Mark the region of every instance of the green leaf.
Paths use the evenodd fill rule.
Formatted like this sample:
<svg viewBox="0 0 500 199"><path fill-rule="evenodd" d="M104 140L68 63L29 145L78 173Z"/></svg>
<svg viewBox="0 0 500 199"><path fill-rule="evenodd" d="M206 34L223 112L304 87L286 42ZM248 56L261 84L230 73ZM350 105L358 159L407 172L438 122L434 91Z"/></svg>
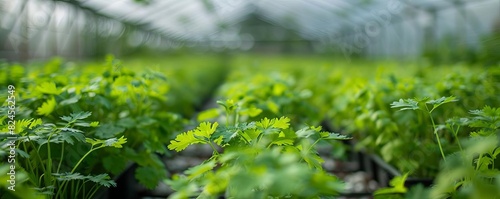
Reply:
<svg viewBox="0 0 500 199"><path fill-rule="evenodd" d="M308 127L306 127L301 129L296 132L297 137L302 138L307 138L315 134L317 132L313 130Z"/></svg>
<svg viewBox="0 0 500 199"><path fill-rule="evenodd" d="M43 123L41 119L39 118L31 122L30 126L29 124L29 129L31 129L40 125Z"/></svg>
<svg viewBox="0 0 500 199"><path fill-rule="evenodd" d="M85 141L90 144L92 145L96 145L102 143L102 140L95 139L89 138L85 138Z"/></svg>
<svg viewBox="0 0 500 199"><path fill-rule="evenodd" d="M129 117L127 117L119 119L116 123L117 126L127 128L131 128L135 127L137 123L136 122L135 120Z"/></svg>
<svg viewBox="0 0 500 199"><path fill-rule="evenodd" d="M215 132L218 125L218 123L216 122L211 125L209 122L202 122L193 133L196 135L194 136L199 136L208 139L210 139L211 135Z"/></svg>
<svg viewBox="0 0 500 199"><path fill-rule="evenodd" d="M42 93L47 94L59 95L62 91L63 90L58 90L54 82L44 82L37 86L36 89L37 90Z"/></svg>
<svg viewBox="0 0 500 199"><path fill-rule="evenodd" d="M352 138L345 135L342 135L338 133L321 132L321 135L322 139L329 140L347 140L352 139Z"/></svg>
<svg viewBox="0 0 500 199"><path fill-rule="evenodd" d="M194 179L200 177L207 172L212 170L216 165L216 162L212 160L213 161L211 161L192 167L185 171L186 172L184 173L189 175L188 178L190 179Z"/></svg>
<svg viewBox="0 0 500 199"><path fill-rule="evenodd" d="M285 129L289 128L289 125L290 119L286 117L282 117L278 119L278 118L273 119L272 123L273 123L272 127L276 128Z"/></svg>
<svg viewBox="0 0 500 199"><path fill-rule="evenodd" d="M95 139L89 138L85 138L85 140L86 142L91 144L92 146L101 144L102 145L98 147L107 146L112 146L116 148L121 148L124 146L121 146L127 142L127 139L123 136L119 138L113 138L105 140Z"/></svg>
<svg viewBox="0 0 500 199"><path fill-rule="evenodd" d="M272 123L271 120L266 117L265 118L261 120L258 122L256 122L256 126L266 129L270 127L271 127Z"/></svg>
<svg viewBox="0 0 500 199"><path fill-rule="evenodd" d="M279 146L288 145L292 145L294 144L294 140L293 139L285 138L280 138L276 139L271 143Z"/></svg>
<svg viewBox="0 0 500 199"><path fill-rule="evenodd" d="M62 116L60 117L63 121L70 122L72 121L72 117L70 116Z"/></svg>
<svg viewBox="0 0 500 199"><path fill-rule="evenodd" d="M87 178L79 173L73 173L67 172L65 173L54 173L53 175L57 177L57 180L63 181L80 180L84 180Z"/></svg>
<svg viewBox="0 0 500 199"><path fill-rule="evenodd" d="M116 148L121 148L124 146L121 146L127 142L127 139L123 136L121 137L117 139L118 138L113 138L105 140L103 144L106 146L112 146Z"/></svg>
<svg viewBox="0 0 500 199"><path fill-rule="evenodd" d="M70 116L71 116L73 121L86 119L87 118L93 113L89 112L79 112L77 113L71 113Z"/></svg>
<svg viewBox="0 0 500 199"><path fill-rule="evenodd" d="M61 128L61 132L56 136L55 135L55 139L58 139L66 142L72 145L74 144L74 140L81 142L85 142L85 137L82 131L76 129L68 128Z"/></svg>
<svg viewBox="0 0 500 199"><path fill-rule="evenodd" d="M73 124L76 126L85 127L90 127L90 123L86 122L77 122Z"/></svg>
<svg viewBox="0 0 500 199"><path fill-rule="evenodd" d="M127 163L127 159L118 155L112 155L110 156L106 156L102 159L103 161L103 165L106 170L111 172L112 174L116 175L122 172L123 172L126 167Z"/></svg>
<svg viewBox="0 0 500 199"><path fill-rule="evenodd" d="M451 96L447 97L442 97L438 99L433 100L429 100L425 103L433 105L433 109L434 109L446 103L455 102L459 100L455 98L457 97Z"/></svg>
<svg viewBox="0 0 500 199"><path fill-rule="evenodd" d="M391 106L391 108L400 108L401 112L403 110L416 110L420 109L418 105L418 102L413 99L401 99L398 101L396 101L390 104Z"/></svg>
<svg viewBox="0 0 500 199"><path fill-rule="evenodd" d="M198 139L194 136L194 132L192 131L187 131L189 132L182 133L176 136L175 140L171 140L169 146L168 144L168 149L172 150L176 150L178 152L183 150L192 144L201 143L204 141L199 139Z"/></svg>
<svg viewBox="0 0 500 199"><path fill-rule="evenodd" d="M112 186L115 187L116 187L116 183L112 180L111 180L110 176L107 175L109 174L100 174L96 176L88 176L88 179L91 181L100 185L108 188Z"/></svg>
<svg viewBox="0 0 500 199"><path fill-rule="evenodd" d="M145 127L150 126L159 122L153 118L145 116L137 118L137 125L140 127Z"/></svg>
<svg viewBox="0 0 500 199"><path fill-rule="evenodd" d="M271 101L267 101L267 103L266 104L270 111L271 110L273 113L278 114L279 114L279 107L275 102Z"/></svg>
<svg viewBox="0 0 500 199"><path fill-rule="evenodd" d="M200 112L197 117L197 121L205 121L213 119L219 116L219 110L216 108L212 108L214 109L210 109Z"/></svg>
<svg viewBox="0 0 500 199"><path fill-rule="evenodd" d="M30 124L32 123L33 119L20 119L22 120L17 120L15 124L15 130L17 133L21 133L22 132L27 128L29 128Z"/></svg>
<svg viewBox="0 0 500 199"><path fill-rule="evenodd" d="M382 188L374 192L375 197L376 196L378 195L391 194L403 194L407 192L407 188L404 185L405 182L408 176L408 173L407 173L402 176L397 176L390 181L390 188Z"/></svg>
<svg viewBox="0 0 500 199"><path fill-rule="evenodd" d="M38 115L42 115L47 116L51 114L54 110L56 106L56 101L53 97L51 98L42 104L42 106L38 108L36 112L37 112Z"/></svg>
<svg viewBox="0 0 500 199"><path fill-rule="evenodd" d="M159 182L167 177L167 173L165 169L163 168L157 168L148 166L146 167L140 167L136 169L135 174L136 179L143 185L147 188L149 189L153 189L157 186Z"/></svg>
<svg viewBox="0 0 500 199"><path fill-rule="evenodd" d="M322 164L324 161L321 157L316 154L302 154L303 159L307 162L307 164L315 168L321 169L322 168Z"/></svg>
<svg viewBox="0 0 500 199"><path fill-rule="evenodd" d="M221 145L223 143L228 143L234 138L238 136L238 134L237 129L233 128L226 128L222 127L222 128L216 131L212 136L217 138L217 140L222 139ZM220 145L219 143L218 145Z"/></svg>
<svg viewBox="0 0 500 199"><path fill-rule="evenodd" d="M262 109L261 109L254 107L250 107L252 108L245 109L240 111L239 114L243 115L247 115L251 117L255 117L259 115L261 112L262 114Z"/></svg>
<svg viewBox="0 0 500 199"><path fill-rule="evenodd" d="M88 180L100 185L107 187L114 186L116 187L116 183L113 181L111 179L108 175L109 174L102 174L95 176L84 176L79 173L72 173L66 172L68 173L64 173L58 174L60 173L54 173L53 175L57 177L57 180L62 181L84 180Z"/></svg>
<svg viewBox="0 0 500 199"><path fill-rule="evenodd" d="M68 105L77 103L80 100L81 96L79 95L75 95L77 96L74 96L70 98L64 100L59 103L60 105L65 106L63 105Z"/></svg>
<svg viewBox="0 0 500 199"><path fill-rule="evenodd" d="M95 135L99 138L102 139L106 139L114 137L124 132L125 130L125 128L116 126L112 124L106 124L99 126L96 130L96 131Z"/></svg>
<svg viewBox="0 0 500 199"><path fill-rule="evenodd" d="M90 127L95 127L99 126L99 122L97 121L92 122L90 123Z"/></svg>

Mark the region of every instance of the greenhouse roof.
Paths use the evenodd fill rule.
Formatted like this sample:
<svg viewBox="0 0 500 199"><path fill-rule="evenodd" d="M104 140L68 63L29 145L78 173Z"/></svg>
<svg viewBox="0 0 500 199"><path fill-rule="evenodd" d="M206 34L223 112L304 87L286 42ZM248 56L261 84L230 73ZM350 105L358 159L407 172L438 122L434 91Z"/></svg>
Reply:
<svg viewBox="0 0 500 199"><path fill-rule="evenodd" d="M237 31L232 26L244 20L251 14L255 14L261 18L273 24L289 28L297 32L305 38L319 38L328 36L334 32L338 32L348 27L355 27L384 17L401 18L410 15L412 9L425 10L442 9L457 4L467 2L455 0L424 0L414 1L408 0L402 1L394 0L390 1L382 0L275 0L271 1L253 0L166 0L135 1L131 0L77 0L78 4L94 10L97 12L115 19L136 24L144 24L150 30L155 30L169 37L184 40L200 40L214 37L225 32Z"/></svg>

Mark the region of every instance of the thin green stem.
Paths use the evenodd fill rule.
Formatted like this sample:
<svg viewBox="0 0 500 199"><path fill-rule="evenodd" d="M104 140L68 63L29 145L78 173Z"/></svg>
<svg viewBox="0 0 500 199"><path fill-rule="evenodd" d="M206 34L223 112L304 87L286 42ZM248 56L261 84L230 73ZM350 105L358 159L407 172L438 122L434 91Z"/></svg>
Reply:
<svg viewBox="0 0 500 199"><path fill-rule="evenodd" d="M50 141L52 136L61 132L61 129L56 129L50 133L47 139L47 148L48 152L47 163L47 167L45 167L49 170L48 174L47 172L44 173L46 173L48 177L44 179L46 183L46 186L53 184L52 169L52 161L51 152ZM64 128L67 128L71 126L71 123L67 123Z"/></svg>
<svg viewBox="0 0 500 199"><path fill-rule="evenodd" d="M100 146L96 148L92 148L95 146L92 146L90 150L81 158L73 168L70 173L74 173L74 172L84 159L91 153L96 150L101 149L99 148L103 148L106 146ZM63 190L66 185L66 181L62 183L57 192L56 196L56 198L58 194L59 196L60 191Z"/></svg>
<svg viewBox="0 0 500 199"><path fill-rule="evenodd" d="M480 165L483 154L480 154L479 158L478 158L476 166L476 170L478 170Z"/></svg>
<svg viewBox="0 0 500 199"><path fill-rule="evenodd" d="M45 168L42 160L38 150L35 153L39 161L39 165L40 165L44 173L46 173L46 168ZM30 141L27 141L31 144L34 149L36 149L35 145L33 143L30 139L28 135L28 140ZM40 178L38 183L40 183L37 185L41 185L41 178Z"/></svg>
<svg viewBox="0 0 500 199"><path fill-rule="evenodd" d="M235 127L238 123L239 117L239 115L237 110L238 109L234 110L233 115L234 115L233 119L234 117L234 121L233 122Z"/></svg>
<svg viewBox="0 0 500 199"><path fill-rule="evenodd" d="M238 135L240 135L247 144L250 144L250 141L246 139L244 135L243 136L242 131L238 130L237 131Z"/></svg>
<svg viewBox="0 0 500 199"><path fill-rule="evenodd" d="M64 157L64 146L65 148L64 141L62 144L61 155L59 163L57 169L56 173L59 173L61 165L62 165L62 161Z"/></svg>
<svg viewBox="0 0 500 199"><path fill-rule="evenodd" d="M208 143L213 150L216 155L218 156L219 154L217 150L213 144L211 143L213 142L208 141Z"/></svg>
<svg viewBox="0 0 500 199"><path fill-rule="evenodd" d="M89 192L91 193L89 197L89 198L93 198L93 197L97 191L100 186L96 186L99 184L95 184L90 190Z"/></svg>
<svg viewBox="0 0 500 199"><path fill-rule="evenodd" d="M230 113L229 114L228 110L226 110L226 127L229 127Z"/></svg>
<svg viewBox="0 0 500 199"><path fill-rule="evenodd" d="M82 189L83 186L84 188L85 182L84 180L83 182L80 186L80 181L77 181L76 188L75 192L74 190L74 195L77 196L78 196L80 192ZM84 192L83 194L85 194Z"/></svg>
<svg viewBox="0 0 500 199"><path fill-rule="evenodd" d="M458 144L460 150L463 151L460 141L458 137L458 132L460 128L460 126L458 126L454 134L454 136Z"/></svg>
<svg viewBox="0 0 500 199"><path fill-rule="evenodd" d="M432 116L432 111L434 110L433 108L430 112L427 106L426 104L425 107L428 113L432 123L434 133L436 137L441 154L444 161L446 162L446 158L444 154L443 150L438 133L436 127L434 120Z"/></svg>
<svg viewBox="0 0 500 199"><path fill-rule="evenodd" d="M96 148L93 148L93 145L90 150L81 158L73 168L71 171L72 174L76 169L87 156L94 151L100 149L100 148L104 148L106 146L100 146Z"/></svg>
<svg viewBox="0 0 500 199"><path fill-rule="evenodd" d="M312 148L321 140L323 139L319 139L317 140L309 147L308 152L311 151Z"/></svg>

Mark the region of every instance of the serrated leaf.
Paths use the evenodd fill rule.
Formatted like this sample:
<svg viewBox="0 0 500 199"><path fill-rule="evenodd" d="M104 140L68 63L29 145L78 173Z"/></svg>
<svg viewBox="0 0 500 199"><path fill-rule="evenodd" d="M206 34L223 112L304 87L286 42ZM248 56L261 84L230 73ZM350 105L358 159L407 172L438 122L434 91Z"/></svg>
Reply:
<svg viewBox="0 0 500 199"><path fill-rule="evenodd" d="M315 154L302 154L303 159L307 162L307 164L311 166L311 167L318 168L318 169L322 168L322 164L324 161L321 157Z"/></svg>
<svg viewBox="0 0 500 199"><path fill-rule="evenodd" d="M453 125L461 126L465 126L469 124L469 119L467 118L461 118L456 117L446 120L446 124Z"/></svg>
<svg viewBox="0 0 500 199"><path fill-rule="evenodd" d="M115 187L116 187L116 183L112 180L108 174L100 174L96 176L89 176L87 177L88 179L89 180L100 185L108 188L112 186Z"/></svg>
<svg viewBox="0 0 500 199"><path fill-rule="evenodd" d="M79 133L84 132L78 129L64 127L62 128L58 128L63 132L68 132Z"/></svg>
<svg viewBox="0 0 500 199"><path fill-rule="evenodd" d="M54 173L53 175L57 177L57 180L62 181L82 180L88 180L103 186L108 187L112 186L116 186L116 183L113 181L111 179L108 175L109 174L102 174L95 176L84 176L79 173L72 173L66 172L68 173L64 173L58 174L60 173Z"/></svg>
<svg viewBox="0 0 500 199"><path fill-rule="evenodd" d="M221 127L211 136L214 138L218 138L215 140L220 141L218 140L222 139L221 143L218 145L228 143L233 139L239 135L238 132L238 128L231 127L227 128L225 127ZM242 127L241 129L243 129Z"/></svg>
<svg viewBox="0 0 500 199"><path fill-rule="evenodd" d="M72 117L68 116L62 116L60 117L63 121L70 122L72 121Z"/></svg>
<svg viewBox="0 0 500 199"><path fill-rule="evenodd" d="M306 128L303 128L299 130L295 133L298 136L296 137L303 138L307 138L315 134L317 132L313 130L308 127L304 127Z"/></svg>
<svg viewBox="0 0 500 199"><path fill-rule="evenodd" d="M290 119L286 117L282 117L278 119L278 118L273 119L272 126L272 127L276 128L285 129L289 128L289 125Z"/></svg>
<svg viewBox="0 0 500 199"><path fill-rule="evenodd" d="M433 100L429 100L425 103L433 105L434 107L435 108L436 108L441 105L446 103L455 102L459 100L454 96L451 96L447 97L442 97L438 99Z"/></svg>
<svg viewBox="0 0 500 199"><path fill-rule="evenodd" d="M283 138L279 138L277 139L271 143L279 146L288 145L292 145L294 144L294 140L293 139Z"/></svg>
<svg viewBox="0 0 500 199"><path fill-rule="evenodd" d="M57 177L57 180L63 181L78 180L84 180L87 178L79 173L73 173L67 172L65 173L54 173L53 175Z"/></svg>
<svg viewBox="0 0 500 199"><path fill-rule="evenodd" d="M63 90L58 90L54 82L44 82L42 83L36 87L36 91L37 90L42 93L47 94L59 95L62 91Z"/></svg>
<svg viewBox="0 0 500 199"><path fill-rule="evenodd" d="M24 131L25 129L29 127L33 120L34 119L20 119L22 120L17 120L15 123L15 131L18 133L20 133Z"/></svg>
<svg viewBox="0 0 500 199"><path fill-rule="evenodd" d="M396 101L390 104L391 106L391 108L400 108L401 112L403 110L417 110L419 109L418 102L413 99L401 99L398 101Z"/></svg>
<svg viewBox="0 0 500 199"><path fill-rule="evenodd" d="M44 122L39 118L31 122L30 126L29 124L29 129L31 129L38 126L42 124Z"/></svg>
<svg viewBox="0 0 500 199"><path fill-rule="evenodd" d="M124 146L121 146L127 142L127 139L123 136L121 137L117 139L118 138L113 138L105 140L104 143L105 146L112 146L116 148L121 148Z"/></svg>
<svg viewBox="0 0 500 199"><path fill-rule="evenodd" d="M56 101L52 96L52 98L43 103L41 107L38 108L36 112L37 112L38 115L42 115L47 116L51 114L54 110L56 106Z"/></svg>
<svg viewBox="0 0 500 199"><path fill-rule="evenodd" d="M82 142L86 142L85 137L81 131L75 129L65 128L61 128L66 130L62 130L55 138L68 143L72 145L74 144L74 140Z"/></svg>
<svg viewBox="0 0 500 199"><path fill-rule="evenodd" d="M214 139L214 143L215 143L220 146L222 146L223 138L225 137L221 136L220 136L216 139Z"/></svg>
<svg viewBox="0 0 500 199"><path fill-rule="evenodd" d="M101 144L103 146L112 146L116 148L121 148L124 146L121 146L127 142L127 139L123 136L119 138L113 138L105 140L96 139L86 138L85 139L86 142L89 143L94 146L95 145Z"/></svg>
<svg viewBox="0 0 500 199"><path fill-rule="evenodd" d="M200 143L204 142L201 140L196 138L193 131L187 131L189 132L182 133L176 136L175 140L171 140L169 146L168 144L168 149L177 151L178 152L183 150L192 144Z"/></svg>
<svg viewBox="0 0 500 199"><path fill-rule="evenodd" d="M78 120L82 120L87 118L93 113L86 111L88 112L84 112L72 113L70 115L74 121Z"/></svg>
<svg viewBox="0 0 500 199"><path fill-rule="evenodd" d="M272 126L271 120L266 117L265 118L256 123L256 126L266 129L270 127L271 127L271 124Z"/></svg>
<svg viewBox="0 0 500 199"><path fill-rule="evenodd" d="M390 194L405 193L407 192L407 188L404 185L405 182L408 175L408 173L407 173L402 176L397 176L390 181L391 188L383 188L376 191L374 193L375 196L378 195Z"/></svg>
<svg viewBox="0 0 500 199"><path fill-rule="evenodd" d="M95 135L99 138L102 139L106 139L114 137L124 132L125 130L125 128L119 127L112 124L106 124L99 126L96 130L96 131Z"/></svg>
<svg viewBox="0 0 500 199"><path fill-rule="evenodd" d="M208 139L210 139L211 135L216 131L218 124L217 122L216 122L211 125L212 124L208 122L204 122L200 124L194 132L195 136L199 136Z"/></svg>
<svg viewBox="0 0 500 199"><path fill-rule="evenodd" d="M97 121L92 122L90 123L90 127L95 127L99 126L99 122Z"/></svg>

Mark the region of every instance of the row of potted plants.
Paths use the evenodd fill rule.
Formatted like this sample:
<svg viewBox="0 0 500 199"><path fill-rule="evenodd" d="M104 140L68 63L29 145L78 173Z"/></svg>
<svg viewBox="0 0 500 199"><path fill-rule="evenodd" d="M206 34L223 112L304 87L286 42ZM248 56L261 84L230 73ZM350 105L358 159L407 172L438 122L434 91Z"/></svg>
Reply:
<svg viewBox="0 0 500 199"><path fill-rule="evenodd" d="M2 140L2 159L8 159L9 152L16 154L15 162L2 161L2 170L14 166L16 173L13 177L2 173L2 178L17 178L16 187L35 187L36 191L28 192L7 190L8 186L2 186L1 196L26 198L34 192L45 194L38 197L63 198L93 198L101 186L109 187L115 185L111 179L124 171L131 164L138 164L134 177L145 187L153 188L168 174L159 156L168 153L165 144L181 130L195 110L178 108L199 106L208 93L203 93L206 89L215 88L221 78L223 66L214 61L203 70L196 66L169 66L169 60L157 63L159 70L151 70L153 66L141 65L128 65L109 56L103 64L88 63L81 65L56 59L40 67L35 66L25 67L20 65L3 63L1 69L6 76L0 79L2 85L2 99L9 99L14 102L5 101L2 107ZM184 95L180 91L188 93L200 93L200 95ZM178 84L182 81L193 82L190 84ZM7 136L10 129L14 130L12 135ZM10 152L10 147L16 150Z"/></svg>

